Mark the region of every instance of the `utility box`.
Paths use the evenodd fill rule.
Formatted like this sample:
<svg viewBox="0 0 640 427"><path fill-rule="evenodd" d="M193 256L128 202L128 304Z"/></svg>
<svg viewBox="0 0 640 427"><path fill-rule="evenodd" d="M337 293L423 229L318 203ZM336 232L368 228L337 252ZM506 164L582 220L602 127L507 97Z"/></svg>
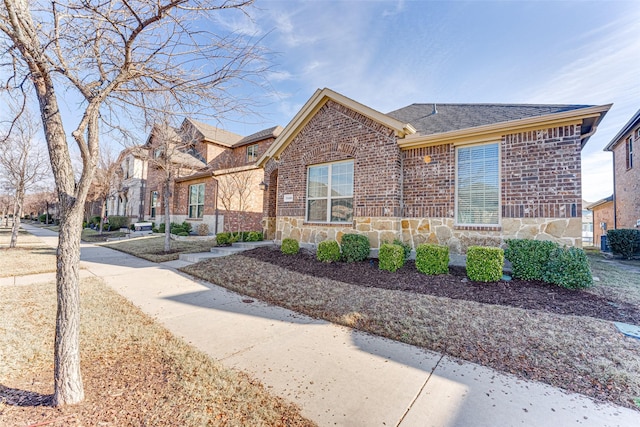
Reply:
<svg viewBox="0 0 640 427"><path fill-rule="evenodd" d="M611 250L608 243L608 239L606 235L602 235L600 245L601 251L606 252L611 252Z"/></svg>

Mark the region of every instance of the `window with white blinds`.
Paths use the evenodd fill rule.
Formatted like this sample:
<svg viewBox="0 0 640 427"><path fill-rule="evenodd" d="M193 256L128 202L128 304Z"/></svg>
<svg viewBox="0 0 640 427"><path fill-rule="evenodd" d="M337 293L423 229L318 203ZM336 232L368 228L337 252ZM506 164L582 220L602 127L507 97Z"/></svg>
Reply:
<svg viewBox="0 0 640 427"><path fill-rule="evenodd" d="M456 208L456 224L461 225L499 225L499 202L500 198L499 171L499 143L488 144L457 148Z"/></svg>
<svg viewBox="0 0 640 427"><path fill-rule="evenodd" d="M351 222L353 218L353 196L354 174L354 164L352 160L313 166L308 167L307 182L307 205L306 220L310 222L341 223Z"/></svg>

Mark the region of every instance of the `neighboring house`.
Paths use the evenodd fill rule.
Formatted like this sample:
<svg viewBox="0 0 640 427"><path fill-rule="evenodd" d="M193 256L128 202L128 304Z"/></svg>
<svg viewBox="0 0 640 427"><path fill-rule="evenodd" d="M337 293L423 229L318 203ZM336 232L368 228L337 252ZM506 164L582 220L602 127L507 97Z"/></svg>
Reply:
<svg viewBox="0 0 640 427"><path fill-rule="evenodd" d="M195 231L201 223L208 225L209 233L215 234L222 231L249 230L261 230L264 193L259 188L264 173L254 164L282 131L282 127L276 126L245 137L190 119L185 119L180 128L151 134L146 145L150 153L146 202L146 219L157 223L165 221L162 200L166 176L165 170L162 166L163 156L169 160L174 170L170 185L170 206L172 222L190 221ZM167 157L159 148L166 139L173 141L171 154Z"/></svg>
<svg viewBox="0 0 640 427"><path fill-rule="evenodd" d="M593 213L586 207L591 204L582 199L582 207L583 205L582 214L582 241L583 245L590 246L594 244L593 233L594 226L593 219Z"/></svg>
<svg viewBox="0 0 640 427"><path fill-rule="evenodd" d="M614 186L613 202L614 208L614 217L610 228L625 229L640 227L640 158L633 153L640 153L640 109L622 128L603 150L613 152Z"/></svg>
<svg viewBox="0 0 640 427"><path fill-rule="evenodd" d="M220 130L211 126L205 126L195 121L201 130L201 139L208 144L208 152L214 157L208 158L207 168L198 173L176 179L177 208L176 217L195 223L201 222L207 224L210 232L214 234L223 231L262 231L263 203L264 194L260 186L263 176L262 170L256 166L257 159L266 151L283 129L279 126L271 127L245 137L224 131L225 140L219 138Z"/></svg>
<svg viewBox="0 0 640 427"><path fill-rule="evenodd" d="M132 222L144 220L145 214L145 186L147 178L148 161L147 160L148 150L140 146L124 149L120 154L117 160L118 167L115 179L111 186L110 195L107 201L107 209L108 215L128 216Z"/></svg>
<svg viewBox="0 0 640 427"><path fill-rule="evenodd" d="M311 247L326 239L340 240L344 232L367 234L374 249L384 242L399 238L413 246L427 242L446 245L454 252L465 252L469 245L502 245L507 238L547 239L574 246L581 246L582 215L580 151L611 106L556 105L456 104L414 104L385 115L328 89L316 91L257 163L264 168L264 183L268 186L264 211L266 236L280 241L290 236Z"/></svg>
<svg viewBox="0 0 640 427"><path fill-rule="evenodd" d="M601 249L601 236L606 235L607 229L614 229L614 207L613 196L608 197L595 202L587 206L586 208L593 212L592 219L593 217L593 245Z"/></svg>

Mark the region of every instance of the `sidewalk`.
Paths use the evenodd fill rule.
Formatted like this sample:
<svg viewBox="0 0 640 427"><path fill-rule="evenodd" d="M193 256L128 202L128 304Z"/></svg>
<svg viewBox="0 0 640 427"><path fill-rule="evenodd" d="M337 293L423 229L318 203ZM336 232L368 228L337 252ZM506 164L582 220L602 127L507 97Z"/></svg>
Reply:
<svg viewBox="0 0 640 427"><path fill-rule="evenodd" d="M640 426L640 412L608 404L599 404L581 395L568 393L544 384L521 380L475 364L461 361L416 347L363 333L250 299L216 286L199 282L167 265L157 264L100 246L83 244L81 257L84 267L160 322L172 332L227 366L247 372L277 394L300 405L304 415L322 425L367 426L564 426L569 425L594 426ZM57 233L26 225L24 229L38 236L47 244L56 245Z"/></svg>

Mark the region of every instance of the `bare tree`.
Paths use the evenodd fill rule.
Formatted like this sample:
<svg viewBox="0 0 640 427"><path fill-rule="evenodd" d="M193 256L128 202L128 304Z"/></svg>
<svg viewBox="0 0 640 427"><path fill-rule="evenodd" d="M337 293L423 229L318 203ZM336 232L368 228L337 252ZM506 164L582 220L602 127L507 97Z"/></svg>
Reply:
<svg viewBox="0 0 640 427"><path fill-rule="evenodd" d="M14 193L13 222L11 238L9 247L14 249L17 245L18 234L26 192L35 188L46 175L49 169L43 147L38 145L36 138L39 128L39 124L29 112L25 110L13 124L11 128L11 133L2 138L0 146L0 179L4 180L5 187L11 189Z"/></svg>
<svg viewBox="0 0 640 427"><path fill-rule="evenodd" d="M4 0L0 9L0 33L4 63L12 74L3 86L24 91L28 82L32 83L38 101L58 196L60 228L57 256L57 308L54 353L54 405L72 404L85 399L80 369L79 326L79 282L80 236L84 204L98 163L100 123L119 125L127 120L122 116L133 107L146 108L156 96L165 94L173 98L173 109L186 112L205 112L218 115L239 107L227 91L231 81L253 76L263 68L259 52L240 35L221 35L210 32L212 16L226 9L241 9L250 4L252 0L126 0L119 2L102 2L82 0L39 1L27 0ZM79 180L74 177L64 120L59 108L58 95L76 93L82 100L80 119L71 135L81 154L83 163Z"/></svg>
<svg viewBox="0 0 640 427"><path fill-rule="evenodd" d="M244 231L244 215L250 206L250 201L252 194L257 186L253 174L255 167L235 167L233 163L223 166L223 172L213 172L217 182L218 201L224 208L228 215L235 215L236 230L242 238L240 231Z"/></svg>
<svg viewBox="0 0 640 427"><path fill-rule="evenodd" d="M193 173L206 167L206 163L195 149L199 136L196 130L191 127L185 126L178 128L173 126L170 116L160 114L152 131L148 148L150 152L148 158L151 173L159 173L162 184L161 198L165 228L164 251L168 253L171 249L170 227L171 223L171 202L174 191L174 182L175 178Z"/></svg>
<svg viewBox="0 0 640 427"><path fill-rule="evenodd" d="M116 157L110 149L103 147L100 151L100 155L98 160L98 164L92 184L87 196L87 202L97 202L100 206L100 216L99 233L102 234L104 227L104 221L106 214L106 204L109 197L113 195L114 189L118 188L117 182L120 178L118 174L120 167Z"/></svg>

